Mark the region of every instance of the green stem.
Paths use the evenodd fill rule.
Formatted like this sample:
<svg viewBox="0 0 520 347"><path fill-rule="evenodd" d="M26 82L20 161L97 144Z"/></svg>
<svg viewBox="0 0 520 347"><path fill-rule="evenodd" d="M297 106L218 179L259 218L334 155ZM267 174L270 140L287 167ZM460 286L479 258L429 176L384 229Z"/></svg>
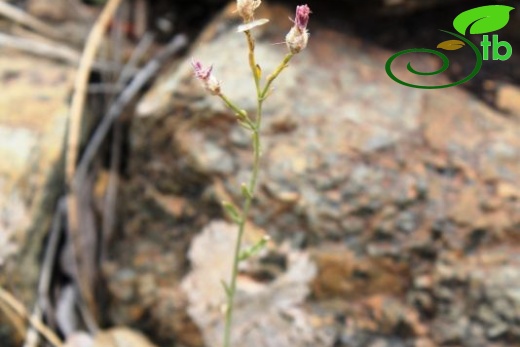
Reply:
<svg viewBox="0 0 520 347"><path fill-rule="evenodd" d="M235 246L232 273L231 282L229 286L229 293L227 297L227 301L225 323L224 347L230 347L231 332L233 313L233 304L236 291L236 287L238 272L238 268L240 260L239 258L243 235L245 230L245 225L252 202L252 196L256 183L258 175L260 158L259 150L255 150L252 175L249 183L248 188L251 193L248 197L245 198L242 215L239 225L239 229L237 239ZM253 130L253 141L259 145L259 134L257 130ZM254 148L258 148L256 144Z"/></svg>
<svg viewBox="0 0 520 347"><path fill-rule="evenodd" d="M264 88L260 94L260 98L264 101L266 97L270 87L273 82L283 70L287 67L289 62L292 58L295 55L291 53L288 53L284 58L283 60L271 75L268 76L266 84Z"/></svg>
<svg viewBox="0 0 520 347"><path fill-rule="evenodd" d="M242 124L253 131L256 126L255 123L252 122L248 116L245 110L240 109L223 94L221 93L217 95L225 102L225 103L229 108L235 112L237 117L238 117L239 121L243 122Z"/></svg>
<svg viewBox="0 0 520 347"><path fill-rule="evenodd" d="M248 30L244 32L246 36L248 45L249 52L248 56L249 60L249 64L252 72L258 97L260 96L260 81L261 73L260 69L256 63L254 51L255 49L255 42L249 30Z"/></svg>
<svg viewBox="0 0 520 347"><path fill-rule="evenodd" d="M225 95L221 93L217 95L225 102L225 104L239 116L242 118L247 118L247 114L244 110L240 109L225 96Z"/></svg>
<svg viewBox="0 0 520 347"><path fill-rule="evenodd" d="M246 223L251 206L255 191L259 172L261 148L260 147L260 133L262 117L262 106L271 85L278 76L287 66L293 55L292 53L287 54L282 62L272 74L267 79L265 87L261 88L260 84L261 72L255 61L254 51L255 45L254 40L249 31L245 31L249 49L249 64L253 74L257 93L257 112L254 125L246 115L245 111L239 109L223 95L220 96L228 106L239 115L246 118L251 126L254 155L252 173L248 186L249 193L245 198L243 205L241 217L238 225L239 229L234 251L233 265L229 290L227 293L227 301L225 318L224 347L230 347L232 322L234 309L233 304L236 291L240 251Z"/></svg>

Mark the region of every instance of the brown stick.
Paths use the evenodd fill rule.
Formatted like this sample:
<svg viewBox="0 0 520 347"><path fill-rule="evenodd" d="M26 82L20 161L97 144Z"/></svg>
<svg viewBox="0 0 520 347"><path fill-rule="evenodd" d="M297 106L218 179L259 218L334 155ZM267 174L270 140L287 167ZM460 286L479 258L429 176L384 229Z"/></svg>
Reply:
<svg viewBox="0 0 520 347"><path fill-rule="evenodd" d="M59 39L63 38L63 34L59 31L27 13L4 1L0 1L0 14L16 22L44 35L55 39Z"/></svg>
<svg viewBox="0 0 520 347"><path fill-rule="evenodd" d="M58 251L58 247L62 229L65 210L65 199L60 197L54 215L48 241L45 249L38 286L38 295L31 317L34 319L41 320L44 312L48 313L51 305L50 292L52 273L56 260ZM37 329L33 326L28 329L23 347L35 347L39 345L39 337Z"/></svg>
<svg viewBox="0 0 520 347"><path fill-rule="evenodd" d="M76 65L78 63L80 56L75 50L63 45L54 43L50 44L26 38L17 37L2 33L0 33L0 46L12 48L53 59L58 59L66 61L67 63Z"/></svg>
<svg viewBox="0 0 520 347"><path fill-rule="evenodd" d="M65 174L69 191L69 195L67 200L68 220L68 229L70 234L79 271L81 271L80 263L79 261L81 257L80 240L81 236L78 231L78 223L77 198L74 187L72 183L75 173L76 164L78 156L80 140L82 114L84 107L87 89L87 84L90 72L92 68L96 53L108 25L122 0L109 0L94 25L88 37L80 62L75 81L74 92L70 109ZM82 279L81 273L78 273L77 279L81 294L90 310L94 312L94 299L90 290Z"/></svg>
<svg viewBox="0 0 520 347"><path fill-rule="evenodd" d="M70 116L68 143L68 148L66 168L66 174L67 182L70 184L74 175L75 167L77 161L81 122L81 118L85 100L87 82L94 60L96 53L105 31L121 0L109 0L91 31L88 38L80 61L79 67L75 81L74 93L70 109Z"/></svg>
<svg viewBox="0 0 520 347"><path fill-rule="evenodd" d="M80 162L78 163L76 177L75 175L73 185L80 183L86 176L90 165L110 128L114 121L118 118L125 108L147 82L156 75L167 59L172 55L176 53L187 44L187 40L186 36L179 34L174 37L158 55L151 60L142 68L139 71L110 107L107 113L96 129L84 151Z"/></svg>
<svg viewBox="0 0 520 347"><path fill-rule="evenodd" d="M31 325L43 336L52 344L56 347L63 347L63 343L55 333L51 330L40 320L36 319L29 314L23 305L11 294L0 287L0 300L5 303L9 307L17 314L23 318L28 320Z"/></svg>

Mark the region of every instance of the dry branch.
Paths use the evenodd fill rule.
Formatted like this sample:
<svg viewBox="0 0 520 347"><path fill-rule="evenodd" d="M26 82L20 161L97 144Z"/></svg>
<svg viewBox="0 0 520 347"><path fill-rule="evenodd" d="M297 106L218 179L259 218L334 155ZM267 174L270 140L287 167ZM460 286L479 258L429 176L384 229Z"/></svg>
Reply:
<svg viewBox="0 0 520 347"><path fill-rule="evenodd" d="M4 1L0 1L0 14L9 19L44 35L56 39L60 39L63 37L62 33L56 30L50 26L36 18L23 11L8 3Z"/></svg>
<svg viewBox="0 0 520 347"><path fill-rule="evenodd" d="M88 168L115 119L122 113L124 109L143 87L149 82L151 78L155 76L169 56L177 52L185 46L187 42L186 36L178 35L153 59L140 70L128 86L111 106L107 114L102 120L89 142L78 165L76 177L74 179L73 185L81 181L86 175Z"/></svg>
<svg viewBox="0 0 520 347"><path fill-rule="evenodd" d="M66 46L58 44L50 44L29 39L17 37L2 33L0 33L0 46L12 48L53 59L59 59L75 65L78 63L80 56L78 52Z"/></svg>
<svg viewBox="0 0 520 347"><path fill-rule="evenodd" d="M45 325L42 321L35 318L29 315L23 304L19 301L7 291L0 287L0 300L6 304L17 314L23 318L28 320L31 325L43 336L52 344L56 347L63 347L63 343L56 334Z"/></svg>
<svg viewBox="0 0 520 347"><path fill-rule="evenodd" d="M79 247L82 235L79 234L78 227L78 217L77 204L78 200L74 188L71 184L75 173L75 166L77 161L80 141L82 115L84 107L87 89L87 83L98 48L105 32L121 1L122 0L109 0L94 25L88 37L80 62L75 82L74 93L70 109L65 174L67 183L69 190L69 195L67 200L68 214L68 228L73 246L77 264L80 264L81 250ZM85 301L90 311L95 312L95 303L90 286L86 284L81 273L78 273L76 278L80 291L81 295Z"/></svg>

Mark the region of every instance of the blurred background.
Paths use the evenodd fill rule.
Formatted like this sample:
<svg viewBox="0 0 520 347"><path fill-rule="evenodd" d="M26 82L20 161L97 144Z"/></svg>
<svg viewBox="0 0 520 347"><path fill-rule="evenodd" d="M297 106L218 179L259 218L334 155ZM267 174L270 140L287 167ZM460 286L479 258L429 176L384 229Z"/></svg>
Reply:
<svg viewBox="0 0 520 347"><path fill-rule="evenodd" d="M273 239L264 250L241 266L234 329L234 346L349 347L520 346L520 55L520 9L512 10L508 25L494 33L513 47L508 61L486 60L477 76L461 86L436 90L411 89L390 80L384 68L391 55L408 48L433 48L451 37L439 29L453 31L452 20L460 13L474 7L496 4L515 6L515 1L412 0L310 1L309 44L274 83L275 90L265 103L262 137L262 161L258 189L244 244L253 244L265 234ZM0 289L0 347L64 346L69 347L220 347L224 294L220 281L229 277L235 228L221 211L221 200L241 203L240 183L248 180L253 156L249 136L217 97L209 95L192 75L191 58L212 66L225 94L253 115L256 107L244 36L236 31L239 21L234 1L206 0L176 1L158 0L0 0ZM284 38L291 27L296 1L263 1L255 18L270 18L270 23L255 29L257 61L266 75L275 68L287 53ZM464 79L475 67L475 56L469 47L447 53L451 65L445 73L427 78L430 84L440 85ZM393 71L407 81L420 83L421 78L405 71L408 60L416 70L432 71L440 68L440 60L431 54L415 54L395 61ZM54 342L40 334L42 322L59 340ZM481 34L466 37L480 48Z"/></svg>

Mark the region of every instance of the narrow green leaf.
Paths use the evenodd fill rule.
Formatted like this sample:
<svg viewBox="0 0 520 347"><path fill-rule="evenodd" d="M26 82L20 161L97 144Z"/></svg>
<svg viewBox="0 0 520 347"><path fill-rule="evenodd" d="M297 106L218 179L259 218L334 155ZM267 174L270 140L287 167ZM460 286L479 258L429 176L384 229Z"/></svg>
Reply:
<svg viewBox="0 0 520 347"><path fill-rule="evenodd" d="M247 249L245 250L240 251L239 256L239 261L242 261L248 259L250 256L249 252Z"/></svg>
<svg viewBox="0 0 520 347"><path fill-rule="evenodd" d="M231 220L238 224L241 222L241 218L237 208L232 204L228 202L222 202L224 209L227 213Z"/></svg>
<svg viewBox="0 0 520 347"><path fill-rule="evenodd" d="M242 109L241 111L240 109L240 113L238 112L235 113L235 115L239 120L243 120L247 119L247 113L246 111Z"/></svg>
<svg viewBox="0 0 520 347"><path fill-rule="evenodd" d="M252 199L253 197L249 189L245 183L243 183L242 182L241 187L242 194L245 198Z"/></svg>
<svg viewBox="0 0 520 347"><path fill-rule="evenodd" d="M514 7L502 5L488 5L471 9L461 13L453 20L453 25L456 30L463 35L466 35L467 28L470 28L470 34L486 34L501 29L509 22L510 16L509 12L514 9Z"/></svg>
<svg viewBox="0 0 520 347"><path fill-rule="evenodd" d="M252 246L247 248L239 253L239 260L242 261L247 259L255 255L265 248L266 245L270 238L269 236L264 236L262 239Z"/></svg>
<svg viewBox="0 0 520 347"><path fill-rule="evenodd" d="M252 128L250 123L246 121L239 120L239 124L244 128L251 131L254 129Z"/></svg>
<svg viewBox="0 0 520 347"><path fill-rule="evenodd" d="M272 87L271 89L270 87L267 91L266 89L265 95L264 93L261 99L263 101L265 101L268 97L272 95L273 91Z"/></svg>

